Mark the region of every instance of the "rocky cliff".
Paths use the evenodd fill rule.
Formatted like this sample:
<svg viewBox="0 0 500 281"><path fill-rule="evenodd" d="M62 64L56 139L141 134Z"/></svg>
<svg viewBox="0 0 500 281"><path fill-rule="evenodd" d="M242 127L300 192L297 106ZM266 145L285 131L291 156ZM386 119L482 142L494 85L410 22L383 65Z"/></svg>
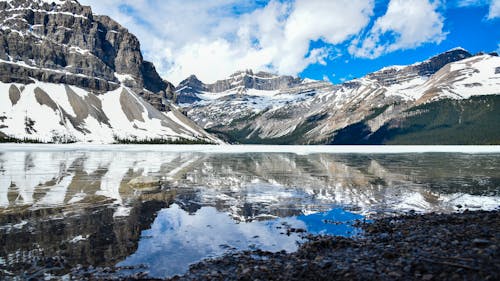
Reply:
<svg viewBox="0 0 500 281"><path fill-rule="evenodd" d="M158 75L153 64L143 59L138 39L126 29L109 17L92 14L92 8L80 5L76 0L0 0L0 101L0 123L1 139L15 138L48 142L86 141L91 142L140 141L158 139L170 142L179 140L212 142L216 140L180 113L170 100L174 99L173 86Z"/></svg>
<svg viewBox="0 0 500 281"><path fill-rule="evenodd" d="M295 78L291 76L281 76L269 73L263 72L254 73L252 70L247 70L243 71L239 71L231 75L228 79L220 80L210 84L206 84L200 81L197 77L193 75L182 81L175 90L177 93L177 103L190 103L201 100L196 95L203 93L221 93L233 90L236 94L242 95L248 90L273 91L287 89L298 85L303 81L299 78Z"/></svg>
<svg viewBox="0 0 500 281"><path fill-rule="evenodd" d="M139 93L147 92L158 93L166 90L168 82L162 80L151 63L143 60L138 39L126 29L110 18L93 14L90 7L80 5L77 1L71 0L66 1L22 0L5 0L0 2L0 81L7 83L14 82L25 83L31 83L33 79L44 82L73 85L100 93L116 89L122 84L133 89Z"/></svg>
<svg viewBox="0 0 500 281"><path fill-rule="evenodd" d="M397 66L387 67L379 71L367 75L367 78L375 80L384 86L388 86L405 82L416 78L417 77L429 77L438 71L448 63L458 61L473 56L468 52L461 48L457 48L435 56L423 62L421 62L407 66Z"/></svg>

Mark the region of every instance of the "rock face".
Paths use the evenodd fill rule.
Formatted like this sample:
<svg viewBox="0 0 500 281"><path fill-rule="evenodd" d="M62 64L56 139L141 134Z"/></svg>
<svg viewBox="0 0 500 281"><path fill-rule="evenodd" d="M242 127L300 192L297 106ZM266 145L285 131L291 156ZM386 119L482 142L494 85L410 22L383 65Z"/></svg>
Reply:
<svg viewBox="0 0 500 281"><path fill-rule="evenodd" d="M83 6L74 0L0 0L0 122L1 138L26 139L47 142L66 142L78 141L111 143L117 141L141 141L159 139L169 142L178 140L213 142L218 141L180 113L171 102L174 97L173 86L158 75L153 64L143 59L138 39L126 29L110 18L93 14L90 7Z"/></svg>
<svg viewBox="0 0 500 281"><path fill-rule="evenodd" d="M418 77L429 77L438 71L443 67L449 63L461 60L473 56L468 52L461 48L456 48L431 58L423 62L408 66L399 66L389 67L368 75L367 78L375 80L384 86L390 86L396 84L400 84Z"/></svg>
<svg viewBox="0 0 500 281"><path fill-rule="evenodd" d="M26 83L31 83L33 78L39 81L53 83L59 83L73 85L100 93L116 89L122 84L135 90L140 94L145 89L153 93L165 91L169 83L162 80L151 63L143 60L138 39L119 24L107 16L94 15L90 7L80 5L77 1L71 0L66 1L20 0L0 1L0 81L7 83L15 82Z"/></svg>
<svg viewBox="0 0 500 281"><path fill-rule="evenodd" d="M178 103L190 103L201 100L196 95L204 92L209 93L222 93L232 90L241 95L250 89L264 91L273 91L285 89L298 85L303 81L299 78L295 78L291 76L280 76L264 72L259 72L254 74L252 70L246 70L237 72L231 75L228 79L216 81L215 83L210 84L206 84L200 81L197 77L193 75L182 81L176 89Z"/></svg>
<svg viewBox="0 0 500 281"><path fill-rule="evenodd" d="M274 91L264 91L242 85L223 92L209 92L204 84L193 77L177 90L178 96L186 99L182 105L187 115L201 126L231 142L242 143L293 144L413 143L416 139L422 144L433 143L448 144L499 143L500 138L490 127L499 120L495 116L500 109L495 96L500 94L500 60L498 56L482 54L473 56L465 50L457 48L412 65L388 67L361 78L336 85L327 82L305 81L271 87ZM448 110L440 110L438 106L428 106L447 99L465 101L461 103L443 104ZM468 130L484 123L486 127L480 132ZM397 135L411 133L414 140L408 135L404 140ZM477 112L470 111L475 103ZM434 120L447 120L438 124ZM434 138L438 135L447 136L443 138ZM492 94L491 98L481 97ZM417 128L421 131L415 136ZM471 122L466 129L466 122Z"/></svg>

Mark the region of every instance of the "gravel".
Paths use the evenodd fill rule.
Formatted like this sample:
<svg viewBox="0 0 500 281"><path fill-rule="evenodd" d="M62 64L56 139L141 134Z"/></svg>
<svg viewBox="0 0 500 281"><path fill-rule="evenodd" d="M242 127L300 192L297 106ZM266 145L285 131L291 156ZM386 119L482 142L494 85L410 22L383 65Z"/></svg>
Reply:
<svg viewBox="0 0 500 281"><path fill-rule="evenodd" d="M378 219L369 224L359 223L364 230L364 236L348 238L325 236L309 236L309 241L303 244L297 252L293 253L280 252L274 253L257 250L231 254L217 259L206 260L191 266L189 272L182 276L176 276L171 280L500 280L500 258L499 251L500 229L500 211L487 212L483 211L473 212L466 211L462 213L448 214L410 214L402 216Z"/></svg>

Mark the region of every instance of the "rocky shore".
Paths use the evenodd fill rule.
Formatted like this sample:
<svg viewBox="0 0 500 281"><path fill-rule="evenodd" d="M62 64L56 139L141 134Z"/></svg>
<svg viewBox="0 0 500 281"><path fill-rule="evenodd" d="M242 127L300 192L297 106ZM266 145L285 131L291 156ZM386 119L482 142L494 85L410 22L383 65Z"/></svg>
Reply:
<svg viewBox="0 0 500 281"><path fill-rule="evenodd" d="M500 211L474 212L466 211L462 213L448 214L409 214L404 216L379 219L370 224L360 224L365 231L364 237L349 238L321 236L311 237L296 253L252 251L232 254L217 259L207 260L191 266L189 272L183 276L176 276L171 280L500 280Z"/></svg>

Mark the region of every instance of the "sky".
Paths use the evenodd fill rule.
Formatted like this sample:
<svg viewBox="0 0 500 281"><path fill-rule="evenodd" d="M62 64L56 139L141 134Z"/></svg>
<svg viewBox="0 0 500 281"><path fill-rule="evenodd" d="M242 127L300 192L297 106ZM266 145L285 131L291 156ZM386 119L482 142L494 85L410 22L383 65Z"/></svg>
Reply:
<svg viewBox="0 0 500 281"><path fill-rule="evenodd" d="M500 51L500 0L254 0L80 0L80 4L91 5L94 13L108 15L127 28L139 38L145 59L152 61L163 78L176 84L193 74L207 84L225 78L239 70L249 69L318 80L327 80L338 83L360 77L386 66L411 64L456 47L462 47L473 53Z"/></svg>

